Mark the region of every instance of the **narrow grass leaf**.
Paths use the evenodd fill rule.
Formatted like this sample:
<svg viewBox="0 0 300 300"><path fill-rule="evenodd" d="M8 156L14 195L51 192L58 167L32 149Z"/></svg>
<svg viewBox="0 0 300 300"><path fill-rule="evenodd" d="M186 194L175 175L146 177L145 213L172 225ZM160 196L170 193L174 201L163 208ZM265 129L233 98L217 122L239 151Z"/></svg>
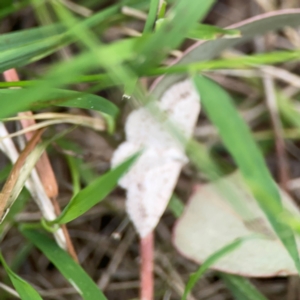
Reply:
<svg viewBox="0 0 300 300"><path fill-rule="evenodd" d="M287 226L279 221L279 217L283 210L279 191L271 176L271 175L264 161L262 154L252 138L251 133L246 124L237 112L233 104L231 97L218 85L212 81L202 76L195 76L194 82L201 96L201 100L208 115L211 120L218 129L221 137L225 145L233 157L239 167L245 181L251 190L259 205L266 215L274 230L282 242L292 258L299 273L300 273L300 263L294 235L291 229Z"/></svg>
<svg viewBox="0 0 300 300"><path fill-rule="evenodd" d="M232 39L219 39L207 41L200 41L189 48L183 53L182 57L175 62L176 65L187 64L195 62L199 63L204 61L208 61L217 56L224 50L246 42L258 35L262 35L271 30L277 30L287 26L296 27L300 25L300 9L295 9L291 10L282 10L264 14L251 18L230 26L230 29L238 29L241 33L241 37ZM166 89L179 80L179 75L181 79L185 77L185 74L175 75L161 77L153 83L151 89L153 96L159 99ZM186 73L186 68L184 72Z"/></svg>
<svg viewBox="0 0 300 300"><path fill-rule="evenodd" d="M23 30L10 33L2 34L0 37L0 51L3 52L3 51L19 47L48 38L48 37L52 37L61 33L66 29L60 24L55 24L51 25Z"/></svg>
<svg viewBox="0 0 300 300"><path fill-rule="evenodd" d="M80 216L86 212L95 205L104 199L113 189L117 184L119 179L126 173L136 160L139 157L140 153L137 153L129 158L124 162L112 170L108 172L104 175L95 180L77 194L70 202L65 208L61 214L53 223L57 223L62 224L67 223L75 219Z"/></svg>
<svg viewBox="0 0 300 300"><path fill-rule="evenodd" d="M151 32L154 28L155 21L156 19L159 6L159 0L151 0L150 5L150 7L146 22L144 27L143 34Z"/></svg>
<svg viewBox="0 0 300 300"><path fill-rule="evenodd" d="M240 276L232 275L231 274L219 273L219 274L223 281L236 299L239 300L243 299L244 300L267 300L267 298L256 289L256 287L251 284L248 279L244 278Z"/></svg>
<svg viewBox="0 0 300 300"><path fill-rule="evenodd" d="M106 298L86 272L63 250L52 240L46 235L33 229L28 229L24 226L20 228L21 233L37 247L56 267L72 286L76 289L83 299L88 300L107 300Z"/></svg>
<svg viewBox="0 0 300 300"><path fill-rule="evenodd" d="M260 54L248 55L240 56L232 58L221 59L213 60L202 62L196 62L188 64L180 64L168 67L162 67L154 69L149 69L147 75L174 74L179 73L201 71L207 71L217 69L251 68L257 67L262 65L271 64L281 63L291 61L299 60L300 56L300 50L294 51L278 51Z"/></svg>
<svg viewBox="0 0 300 300"><path fill-rule="evenodd" d="M41 296L38 293L32 286L12 271L8 265L6 263L1 253L0 255L0 260L12 283L19 295L22 300L42 300Z"/></svg>
<svg viewBox="0 0 300 300"><path fill-rule="evenodd" d="M162 25L159 28L149 39L144 42L140 48L140 59L143 60L143 68L146 69L151 65L157 65L167 54L171 50L177 47L184 40L187 35L189 30L195 26L196 22L202 19L207 13L215 2L214 0L209 0L201 1L201 6L198 1L188 0L179 0L170 11Z"/></svg>
<svg viewBox="0 0 300 300"><path fill-rule="evenodd" d="M188 33L187 37L192 39L205 40L213 40L219 38L236 38L241 36L241 34L239 30L233 29L225 29L215 26L204 24L197 24L196 26L191 29Z"/></svg>
<svg viewBox="0 0 300 300"><path fill-rule="evenodd" d="M39 108L46 105L48 106L53 105L65 107L74 107L95 110L103 113L109 116L114 120L119 113L119 109L111 102L100 96L95 95L91 94L68 90L56 89L49 89L48 93L45 97L39 98L40 102L36 102L32 104L29 98L29 102L21 100L17 102L10 102L11 97L17 96L23 92L19 90L13 89L0 89L0 94L2 103L4 103L1 110L0 115L1 118L29 108L34 109Z"/></svg>
<svg viewBox="0 0 300 300"><path fill-rule="evenodd" d="M252 235L247 237L241 238L235 240L231 243L223 247L209 257L207 259L195 273L190 276L185 288L184 293L181 299L186 300L188 295L191 291L199 279L200 279L207 269L211 267L214 263L227 254L230 253L240 246L242 243L250 239L257 238L259 237L257 236Z"/></svg>

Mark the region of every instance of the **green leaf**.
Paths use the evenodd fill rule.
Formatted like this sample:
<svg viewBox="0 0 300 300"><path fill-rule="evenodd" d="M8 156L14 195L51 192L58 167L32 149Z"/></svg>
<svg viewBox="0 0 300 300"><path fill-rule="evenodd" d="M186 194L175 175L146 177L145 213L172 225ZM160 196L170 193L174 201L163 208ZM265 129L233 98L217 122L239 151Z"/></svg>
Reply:
<svg viewBox="0 0 300 300"><path fill-rule="evenodd" d="M299 60L300 56L300 50L294 51L278 51L260 54L248 55L240 56L232 58L220 59L213 60L202 62L196 62L188 64L177 64L173 66L156 68L152 70L148 70L147 74L152 75L169 74L189 72L191 73L197 71L205 71L217 69L223 69L227 68L231 69L236 68L245 68L254 67L266 64L273 64L286 62L295 60Z"/></svg>
<svg viewBox="0 0 300 300"><path fill-rule="evenodd" d="M129 158L124 162L115 168L104 175L95 180L82 190L74 197L72 199L57 219L50 223L55 223L64 224L69 222L75 219L83 214L95 205L104 199L113 189L117 184L118 180L124 175L136 160L141 153L137 153Z"/></svg>
<svg viewBox="0 0 300 300"><path fill-rule="evenodd" d="M236 38L241 36L241 34L239 30L233 29L225 29L215 26L204 24L197 24L196 26L191 29L188 33L187 37L192 39L207 40L213 40L219 38Z"/></svg>
<svg viewBox="0 0 300 300"><path fill-rule="evenodd" d="M171 10L163 23L155 33L139 47L140 60L143 60L143 69L147 69L151 65L156 65L167 55L169 51L174 49L179 46L186 36L188 32L196 23L198 21L205 17L207 13L215 2L215 0L209 0L201 1L201 6L197 1L191 0L182 0L177 2Z"/></svg>
<svg viewBox="0 0 300 300"><path fill-rule="evenodd" d="M11 49L20 47L39 41L43 40L47 38L56 36L56 35L60 34L66 30L60 23L52 25L22 30L10 33L2 34L0 37L0 51L2 52Z"/></svg>
<svg viewBox="0 0 300 300"><path fill-rule="evenodd" d="M203 105L210 119L218 129L221 137L225 145L233 157L239 168L243 176L245 182L249 187L259 205L266 215L274 230L282 242L292 258L299 273L300 273L300 263L294 235L291 229L287 226L278 220L283 211L279 190L274 182L266 165L262 154L251 136L251 132L244 121L237 112L229 95L218 85L205 77L195 76L194 81L197 88L200 94Z"/></svg>
<svg viewBox="0 0 300 300"><path fill-rule="evenodd" d="M41 101L40 103L31 104L30 98L27 102L25 98L19 98L18 102L11 103L10 100L14 95L18 96L21 90L11 89L0 89L0 95L2 103L6 103L2 107L0 114L0 118L13 114L19 111L29 109L33 109L37 106L43 106L43 102L48 102L48 105L54 105L66 107L74 107L95 110L105 114L111 117L113 121L119 112L119 109L111 102L102 97L96 95L84 93L68 90L54 89L50 89L45 97L37 99Z"/></svg>
<svg viewBox="0 0 300 300"><path fill-rule="evenodd" d="M22 66L46 56L56 51L62 47L81 38L77 33L82 30L86 30L104 21L107 21L107 18L116 14L122 4L117 4L97 13L83 21L77 23L69 29L61 24L57 24L46 26L41 28L24 30L14 33L5 34L0 39L0 70L3 71L13 67Z"/></svg>
<svg viewBox="0 0 300 300"><path fill-rule="evenodd" d="M144 27L143 34L151 32L154 28L155 21L156 19L159 6L159 0L151 0L150 5L150 7L146 22Z"/></svg>
<svg viewBox="0 0 300 300"><path fill-rule="evenodd" d="M168 204L168 207L176 218L179 218L182 214L184 210L184 205L182 201L178 197L176 194L173 194Z"/></svg>
<svg viewBox="0 0 300 300"><path fill-rule="evenodd" d="M29 284L24 280L14 273L6 263L1 253L0 254L0 260L12 283L19 295L22 300L42 300L42 299L36 290Z"/></svg>
<svg viewBox="0 0 300 300"><path fill-rule="evenodd" d="M209 268L217 261L223 257L227 254L230 253L240 246L243 242L247 241L247 240L255 238L254 234L253 236L243 237L245 238L240 238L225 246L213 254L205 261L203 263L199 269L193 274L190 277L187 284L186 285L184 293L182 297L182 300L186 300L188 295L197 282L202 276L208 268ZM258 238L257 235L256 238Z"/></svg>
<svg viewBox="0 0 300 300"><path fill-rule="evenodd" d="M52 262L61 273L78 292L84 300L107 300L106 298L86 272L63 250L57 246L55 242L49 238L44 234L32 229L28 229L24 226L20 228L21 233L36 246L39 250L43 252L46 257Z"/></svg>
<svg viewBox="0 0 300 300"><path fill-rule="evenodd" d="M13 4L13 0L2 0L0 3L0 8L1 10L12 6Z"/></svg>
<svg viewBox="0 0 300 300"><path fill-rule="evenodd" d="M228 274L223 273L219 273L220 276L228 288L232 293L234 295L235 299L239 300L243 299L244 300L267 300L267 298L263 295L245 278L239 276Z"/></svg>

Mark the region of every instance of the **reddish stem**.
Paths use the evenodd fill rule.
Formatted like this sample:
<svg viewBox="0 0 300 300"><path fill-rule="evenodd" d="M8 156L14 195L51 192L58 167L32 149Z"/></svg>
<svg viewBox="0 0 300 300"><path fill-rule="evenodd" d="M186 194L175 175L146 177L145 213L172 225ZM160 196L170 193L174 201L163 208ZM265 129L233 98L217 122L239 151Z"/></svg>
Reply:
<svg viewBox="0 0 300 300"><path fill-rule="evenodd" d="M153 272L154 250L154 236L153 232L151 232L145 237L140 240L141 265L141 271L140 269L141 279L141 300L153 300L154 281L153 276Z"/></svg>

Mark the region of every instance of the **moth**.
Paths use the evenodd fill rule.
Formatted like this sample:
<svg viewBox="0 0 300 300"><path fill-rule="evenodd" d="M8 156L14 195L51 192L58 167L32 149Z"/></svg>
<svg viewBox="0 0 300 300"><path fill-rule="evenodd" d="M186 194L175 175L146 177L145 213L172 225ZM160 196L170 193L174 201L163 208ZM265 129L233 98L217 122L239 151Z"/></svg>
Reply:
<svg viewBox="0 0 300 300"><path fill-rule="evenodd" d="M199 115L200 109L200 98L191 80L187 79L173 85L162 95L161 99L154 104L154 110L159 111L162 117L157 118L152 112L150 107L142 107L135 110L129 115L125 125L126 141L120 145L113 155L112 162L113 166L117 165L136 152L143 149L143 152L135 164L129 171L118 183L127 190L127 196L126 209L137 231L142 238L146 236L155 228L168 203L178 179L182 166L189 161L185 154L185 145L175 137L169 129L171 123L186 140L190 138Z"/></svg>

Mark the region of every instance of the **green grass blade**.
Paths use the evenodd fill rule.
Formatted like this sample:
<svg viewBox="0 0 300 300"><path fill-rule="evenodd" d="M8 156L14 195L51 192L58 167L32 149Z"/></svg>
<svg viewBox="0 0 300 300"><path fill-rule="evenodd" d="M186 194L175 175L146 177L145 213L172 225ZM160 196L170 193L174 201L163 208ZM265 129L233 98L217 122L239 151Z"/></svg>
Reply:
<svg viewBox="0 0 300 300"><path fill-rule="evenodd" d="M222 37L229 38L233 38L240 37L240 31L235 29L228 29L218 28L220 27L204 24L198 24L190 30L187 37L192 39L207 40L213 40Z"/></svg>
<svg viewBox="0 0 300 300"><path fill-rule="evenodd" d="M233 39L219 39L203 42L201 41L197 43L191 48L189 48L175 64L178 65L189 64L195 62L199 63L204 61L208 61L220 55L224 50L246 42L258 35L262 35L269 31L276 30L289 26L294 27L299 26L300 22L300 10L293 11L295 12L282 10L284 11L278 11L271 14L264 14L244 21L236 24L230 27L241 31L242 37ZM180 80L178 75L171 75L169 76L165 76L158 81L155 81L151 88L152 92L152 95L159 99L168 87ZM181 73L180 78L186 77ZM186 68L183 72L186 74Z"/></svg>
<svg viewBox="0 0 300 300"><path fill-rule="evenodd" d="M28 229L24 226L20 228L21 233L37 247L56 267L61 273L78 292L84 300L107 300L106 298L86 272L63 250L59 248L57 244L46 235L35 230Z"/></svg>
<svg viewBox="0 0 300 300"><path fill-rule="evenodd" d="M6 263L1 253L0 254L0 260L12 283L19 295L22 300L42 300L42 299L36 290L29 284L24 280L14 273Z"/></svg>
<svg viewBox="0 0 300 300"><path fill-rule="evenodd" d="M158 10L160 0L151 0L150 7L146 22L144 27L143 34L152 32L153 31L156 18Z"/></svg>
<svg viewBox="0 0 300 300"><path fill-rule="evenodd" d="M19 47L48 38L48 37L52 37L61 33L64 31L64 26L57 24L52 25L23 30L18 31L10 33L2 34L0 37L0 51L2 52L6 50L15 48Z"/></svg>
<svg viewBox="0 0 300 300"><path fill-rule="evenodd" d="M273 64L286 62L291 61L299 60L300 56L300 50L294 51L276 51L267 53L250 55L241 56L233 58L219 59L202 62L196 62L188 64L177 64L173 66L167 67L162 67L154 69L150 69L147 71L147 75L151 75L174 74L189 72L202 71L206 71L218 69L223 69L244 68L255 67L268 64Z"/></svg>
<svg viewBox="0 0 300 300"><path fill-rule="evenodd" d="M235 299L239 300L243 299L244 300L267 300L267 298L263 295L245 278L239 276L228 274L223 273L219 273L220 276L224 282L235 298Z"/></svg>
<svg viewBox="0 0 300 300"><path fill-rule="evenodd" d="M67 223L77 218L83 214L95 205L104 199L113 189L122 175L129 169L141 153L137 153L118 166L92 182L85 188L79 192L76 196L72 198L70 202L65 208L61 214L56 220L50 223L57 223L62 224Z"/></svg>
<svg viewBox="0 0 300 300"><path fill-rule="evenodd" d="M204 18L215 1L213 0L208 0L202 1L200 6L198 1L190 0L179 0L171 10L163 23L156 32L152 35L150 39L145 41L140 48L140 56L143 61L144 59L143 68L146 69L151 65L157 65L167 55L169 51L179 46L187 35L189 30L195 26L196 22Z"/></svg>
<svg viewBox="0 0 300 300"><path fill-rule="evenodd" d="M52 105L67 107L74 107L95 110L110 116L114 121L120 110L111 102L102 97L96 95L78 92L76 91L57 89L49 89L46 96L42 98L38 97L34 100L39 100L42 102L32 104L32 101L28 100L27 102L25 98L19 98L19 101L12 102L10 101L12 97L16 97L24 92L19 90L13 89L0 89L1 102L7 104L2 106L0 114L0 118L16 113L16 112L28 109L35 109L39 106L45 106L45 101L47 104L47 106Z"/></svg>
<svg viewBox="0 0 300 300"><path fill-rule="evenodd" d="M202 76L195 76L194 81L197 88L201 96L201 100L208 116L218 129L221 137L225 145L233 157L241 172L246 183L252 191L254 197L266 215L274 230L284 245L293 260L298 271L300 274L300 263L294 235L291 229L286 225L280 222L279 218L283 211L280 195L277 187L273 180L260 151L253 139L250 131L246 124L237 112L233 104L230 96L218 85L212 81Z"/></svg>
<svg viewBox="0 0 300 300"><path fill-rule="evenodd" d="M223 257L227 254L233 251L237 248L242 245L242 243L249 240L249 239L258 238L258 235L254 236L250 236L243 238L238 239L227 245L223 247L218 251L213 254L205 261L203 263L199 269L193 274L190 277L187 284L186 285L183 296L182 295L182 300L186 300L188 295L199 279L200 279L207 269L211 267L215 262Z"/></svg>

